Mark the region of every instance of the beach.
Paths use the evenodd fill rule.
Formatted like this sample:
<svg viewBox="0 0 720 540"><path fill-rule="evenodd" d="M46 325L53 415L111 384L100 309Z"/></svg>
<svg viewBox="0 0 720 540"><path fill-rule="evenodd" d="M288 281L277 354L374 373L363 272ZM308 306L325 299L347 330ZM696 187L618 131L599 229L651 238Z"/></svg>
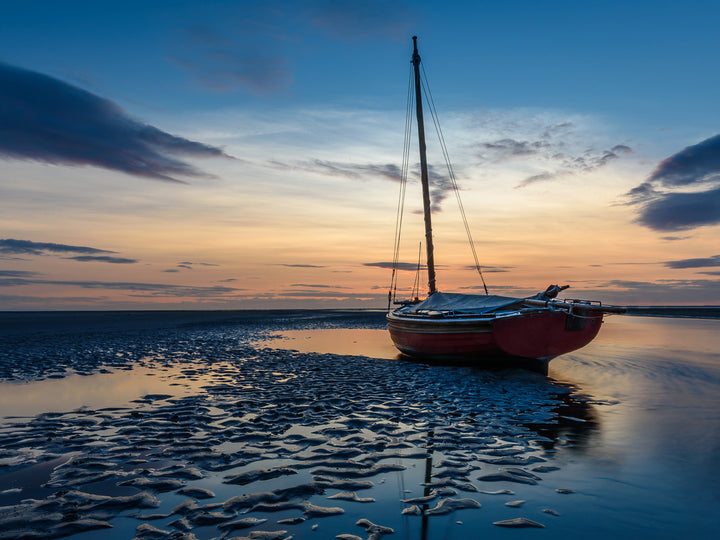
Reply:
<svg viewBox="0 0 720 540"><path fill-rule="evenodd" d="M382 311L0 313L0 538L365 538L546 538L569 535L585 538L711 538L720 524L716 510L720 497L720 320L714 319L609 316L596 340L583 349L551 360L548 376L517 368L485 370L469 365L428 364L399 357L389 341Z"/></svg>

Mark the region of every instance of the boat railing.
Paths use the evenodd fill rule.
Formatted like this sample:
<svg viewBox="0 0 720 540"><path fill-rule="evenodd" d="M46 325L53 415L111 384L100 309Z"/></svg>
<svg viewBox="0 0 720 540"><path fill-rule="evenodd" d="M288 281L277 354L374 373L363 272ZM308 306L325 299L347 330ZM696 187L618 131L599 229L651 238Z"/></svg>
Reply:
<svg viewBox="0 0 720 540"><path fill-rule="evenodd" d="M558 308L566 310L571 313L576 310L583 311L593 311L607 313L614 313L619 314L627 312L624 307L614 306L603 306L601 301L582 300L578 299L548 300L524 299L522 304L535 307Z"/></svg>

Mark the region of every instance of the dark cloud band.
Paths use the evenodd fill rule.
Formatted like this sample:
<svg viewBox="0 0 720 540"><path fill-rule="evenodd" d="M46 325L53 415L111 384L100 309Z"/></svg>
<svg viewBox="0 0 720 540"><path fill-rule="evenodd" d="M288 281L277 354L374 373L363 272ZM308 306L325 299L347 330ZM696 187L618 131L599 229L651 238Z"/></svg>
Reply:
<svg viewBox="0 0 720 540"><path fill-rule="evenodd" d="M661 162L645 182L629 191L626 195L630 200L629 204L641 205L637 222L657 231L676 231L692 229L703 226L720 224L720 145L720 135L715 135L696 144L687 147ZM684 189L689 191L678 191Z"/></svg>
<svg viewBox="0 0 720 540"><path fill-rule="evenodd" d="M175 136L133 119L121 108L113 102L49 76L0 62L0 157L76 166L85 165L100 167L142 177L178 183L186 183L176 177L205 177L209 176L190 164L174 156L195 157L227 157L221 149Z"/></svg>
<svg viewBox="0 0 720 540"><path fill-rule="evenodd" d="M116 253L112 251L89 247L43 242L35 242L27 240L9 239L0 239L0 253L15 254L38 255L42 255L48 252L55 253L75 253L89 255L108 253Z"/></svg>

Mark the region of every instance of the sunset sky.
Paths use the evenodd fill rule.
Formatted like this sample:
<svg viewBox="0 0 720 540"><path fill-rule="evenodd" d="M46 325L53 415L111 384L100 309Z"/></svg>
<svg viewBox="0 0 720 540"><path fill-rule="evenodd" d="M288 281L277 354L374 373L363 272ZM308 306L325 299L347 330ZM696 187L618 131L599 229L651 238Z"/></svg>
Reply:
<svg viewBox="0 0 720 540"><path fill-rule="evenodd" d="M331 1L67 0L0 0L0 310L385 307L389 283L397 202L413 35L419 36L419 47L488 287L493 294L531 295L554 283L571 285L567 296L623 305L720 304L720 49L718 1L552 2ZM481 292L453 193L448 190L441 155L427 133L437 210L433 215L440 291ZM421 237L420 192L412 153L401 261L414 266ZM399 285L410 288L415 274L403 271Z"/></svg>

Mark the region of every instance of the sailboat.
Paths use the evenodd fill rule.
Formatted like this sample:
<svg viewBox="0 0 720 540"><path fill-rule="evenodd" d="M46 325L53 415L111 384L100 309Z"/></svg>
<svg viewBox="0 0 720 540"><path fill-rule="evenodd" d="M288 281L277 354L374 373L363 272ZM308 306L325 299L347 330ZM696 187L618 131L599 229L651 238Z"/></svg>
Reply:
<svg viewBox="0 0 720 540"><path fill-rule="evenodd" d="M606 313L624 313L624 307L603 306L601 302L572 299L558 300L557 295L569 286L552 285L536 295L524 298L490 295L483 279L485 294L465 294L440 292L436 286L431 217L431 204L425 141L420 63L416 36L413 36L413 68L415 111L417 122L425 232L426 261L429 293L423 301L418 298L394 302L400 306L392 309L390 303L395 296L400 232L397 230L392 282L388 296L387 322L391 338L398 350L409 356L432 360L470 360L482 363L510 357L540 361L546 367L549 360L587 345L597 336ZM478 271L482 277L470 232L458 194L458 200ZM408 115L413 116L409 105ZM412 131L406 128L406 136Z"/></svg>

